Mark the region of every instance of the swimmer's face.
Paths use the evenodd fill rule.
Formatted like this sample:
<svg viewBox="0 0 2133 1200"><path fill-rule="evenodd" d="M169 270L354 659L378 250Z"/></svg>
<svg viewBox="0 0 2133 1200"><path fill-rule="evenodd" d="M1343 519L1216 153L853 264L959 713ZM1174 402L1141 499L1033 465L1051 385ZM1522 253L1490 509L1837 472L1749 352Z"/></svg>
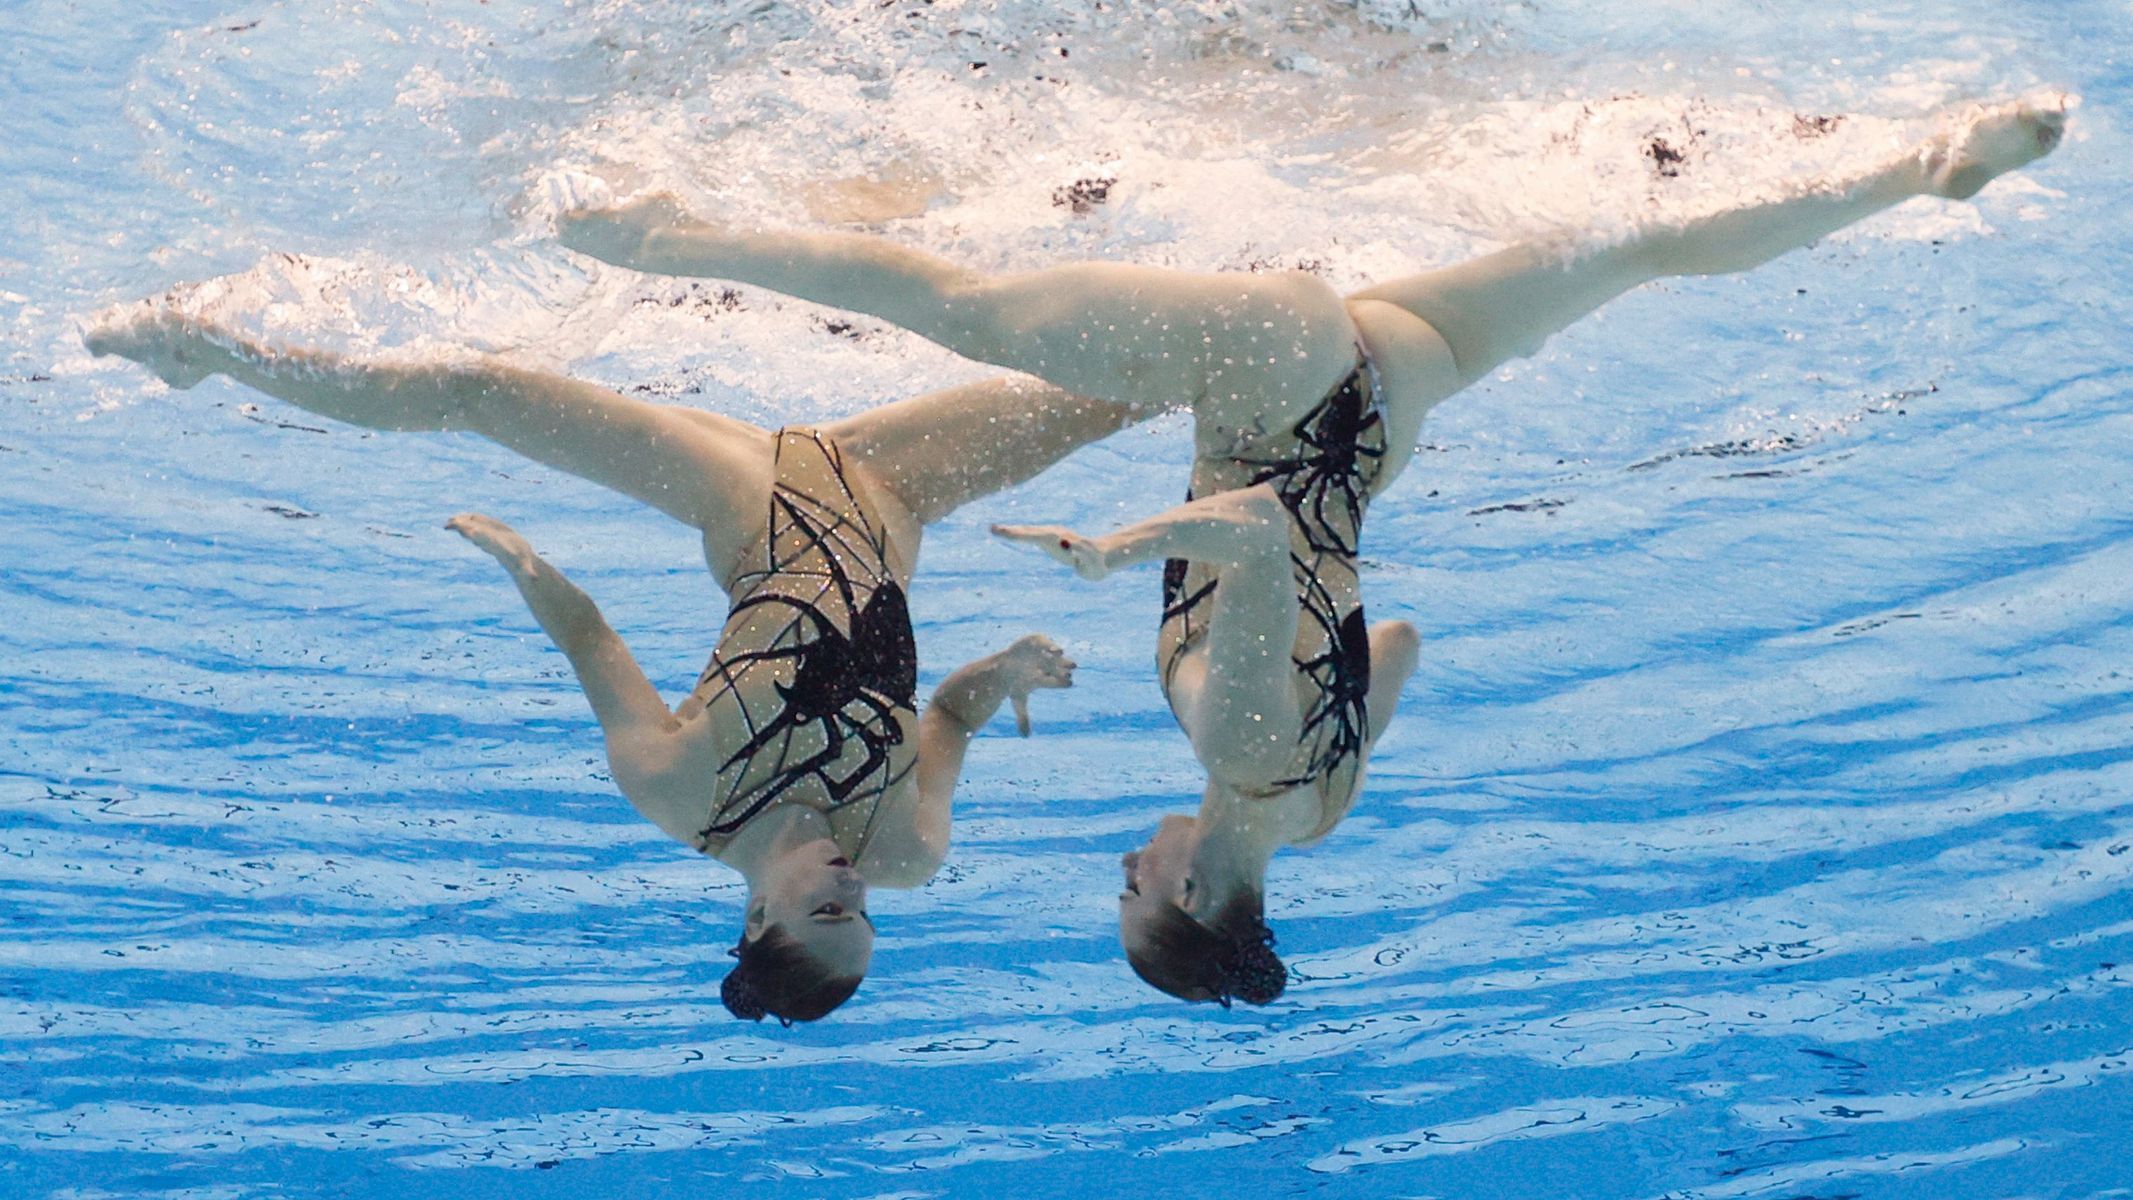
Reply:
<svg viewBox="0 0 2133 1200"><path fill-rule="evenodd" d="M870 961L875 932L867 913L867 889L863 878L832 841L823 839L801 846L781 857L769 886L758 895L747 916L750 938L771 927L778 927L801 943L824 968L840 976L865 976Z"/></svg>
<svg viewBox="0 0 2133 1200"><path fill-rule="evenodd" d="M1121 936L1130 945L1155 904L1166 902L1192 914L1198 909L1197 882L1191 878L1192 859L1199 843L1200 829L1195 817L1175 814L1164 817L1154 835L1139 850L1126 854L1121 860L1125 886L1120 895Z"/></svg>

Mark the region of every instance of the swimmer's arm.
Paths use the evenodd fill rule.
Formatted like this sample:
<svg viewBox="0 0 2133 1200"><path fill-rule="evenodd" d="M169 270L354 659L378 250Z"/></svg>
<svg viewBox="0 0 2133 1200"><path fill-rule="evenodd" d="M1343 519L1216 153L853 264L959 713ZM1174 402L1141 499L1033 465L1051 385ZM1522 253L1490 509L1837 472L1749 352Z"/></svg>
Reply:
<svg viewBox="0 0 2133 1200"><path fill-rule="evenodd" d="M1070 687L1073 665L1048 638L1033 634L1022 638L1007 649L966 664L950 674L935 691L919 720L916 787L907 820L885 824L868 847L863 865L869 883L889 886L916 887L928 880L945 860L949 848L953 798L970 740L1006 701L1012 701L1020 733L1027 737L1030 727L1026 701L1032 689Z"/></svg>
<svg viewBox="0 0 2133 1200"><path fill-rule="evenodd" d="M636 810L677 840L695 848L703 811L701 788L692 807L682 782L688 776L683 729L589 595L532 550L521 534L493 518L471 513L453 517L447 525L495 558L507 570L539 625L568 659L602 729L615 783Z"/></svg>

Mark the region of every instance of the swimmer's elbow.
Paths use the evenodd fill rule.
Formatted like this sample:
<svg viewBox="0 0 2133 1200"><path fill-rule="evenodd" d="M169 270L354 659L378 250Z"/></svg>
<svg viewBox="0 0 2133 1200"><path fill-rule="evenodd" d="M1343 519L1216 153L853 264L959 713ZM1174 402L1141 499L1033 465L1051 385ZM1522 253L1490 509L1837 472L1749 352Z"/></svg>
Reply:
<svg viewBox="0 0 2133 1200"><path fill-rule="evenodd" d="M709 809L703 798L710 793L709 780L693 788L675 730L644 728L611 735L607 739L610 773L618 789L637 812L676 840L694 846Z"/></svg>

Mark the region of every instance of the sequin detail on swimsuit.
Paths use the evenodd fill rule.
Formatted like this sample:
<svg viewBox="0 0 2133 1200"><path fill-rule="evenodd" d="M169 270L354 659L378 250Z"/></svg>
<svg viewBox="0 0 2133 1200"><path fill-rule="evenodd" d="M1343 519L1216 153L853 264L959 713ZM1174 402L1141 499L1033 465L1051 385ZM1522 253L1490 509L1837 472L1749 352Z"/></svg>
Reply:
<svg viewBox="0 0 2133 1200"><path fill-rule="evenodd" d="M1353 784L1368 733L1369 644L1356 567L1361 522L1385 454L1386 436L1372 368L1364 357L1338 387L1290 428L1288 445L1195 467L1195 484L1186 499L1210 492L1269 483L1292 516L1291 563L1299 604L1299 629L1290 655L1298 673L1315 687L1303 714L1302 736L1291 773L1274 785L1283 789L1340 776L1332 793ZM1159 662L1166 693L1181 657L1205 634L1217 571L1173 558L1165 565Z"/></svg>
<svg viewBox="0 0 2133 1200"><path fill-rule="evenodd" d="M883 795L907 777L915 760L915 743L905 735L915 727L916 652L904 593L888 566L887 530L847 474L838 446L811 429L784 429L777 434L775 477L765 540L733 583L731 607L716 652L697 688L712 721L740 733L721 742L722 761L710 815L699 840L713 852L759 814L780 801L808 804L829 816L834 839L854 860L864 851Z"/></svg>

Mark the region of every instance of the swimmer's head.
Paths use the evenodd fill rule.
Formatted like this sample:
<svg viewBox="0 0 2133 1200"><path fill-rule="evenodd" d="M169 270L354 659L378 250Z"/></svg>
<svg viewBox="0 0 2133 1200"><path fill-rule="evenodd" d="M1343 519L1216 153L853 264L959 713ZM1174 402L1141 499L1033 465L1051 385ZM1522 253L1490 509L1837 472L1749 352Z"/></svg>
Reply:
<svg viewBox="0 0 2133 1200"><path fill-rule="evenodd" d="M1186 1001L1211 1001L1227 1007L1236 999L1254 1005L1270 1003L1286 989L1287 969L1273 949L1274 935L1264 921L1264 893L1245 887L1220 896L1195 876L1194 857L1199 845L1199 824L1193 817L1169 816L1146 845L1122 858L1126 886L1120 897L1120 937L1130 965L1145 983Z"/></svg>
<svg viewBox="0 0 2133 1200"><path fill-rule="evenodd" d="M779 855L762 886L751 896L742 941L731 953L740 961L721 986L721 998L729 1010L742 1019L759 1020L767 1014L787 1023L819 1019L851 997L870 965L874 931L867 913L865 881L830 840L818 838Z"/></svg>

